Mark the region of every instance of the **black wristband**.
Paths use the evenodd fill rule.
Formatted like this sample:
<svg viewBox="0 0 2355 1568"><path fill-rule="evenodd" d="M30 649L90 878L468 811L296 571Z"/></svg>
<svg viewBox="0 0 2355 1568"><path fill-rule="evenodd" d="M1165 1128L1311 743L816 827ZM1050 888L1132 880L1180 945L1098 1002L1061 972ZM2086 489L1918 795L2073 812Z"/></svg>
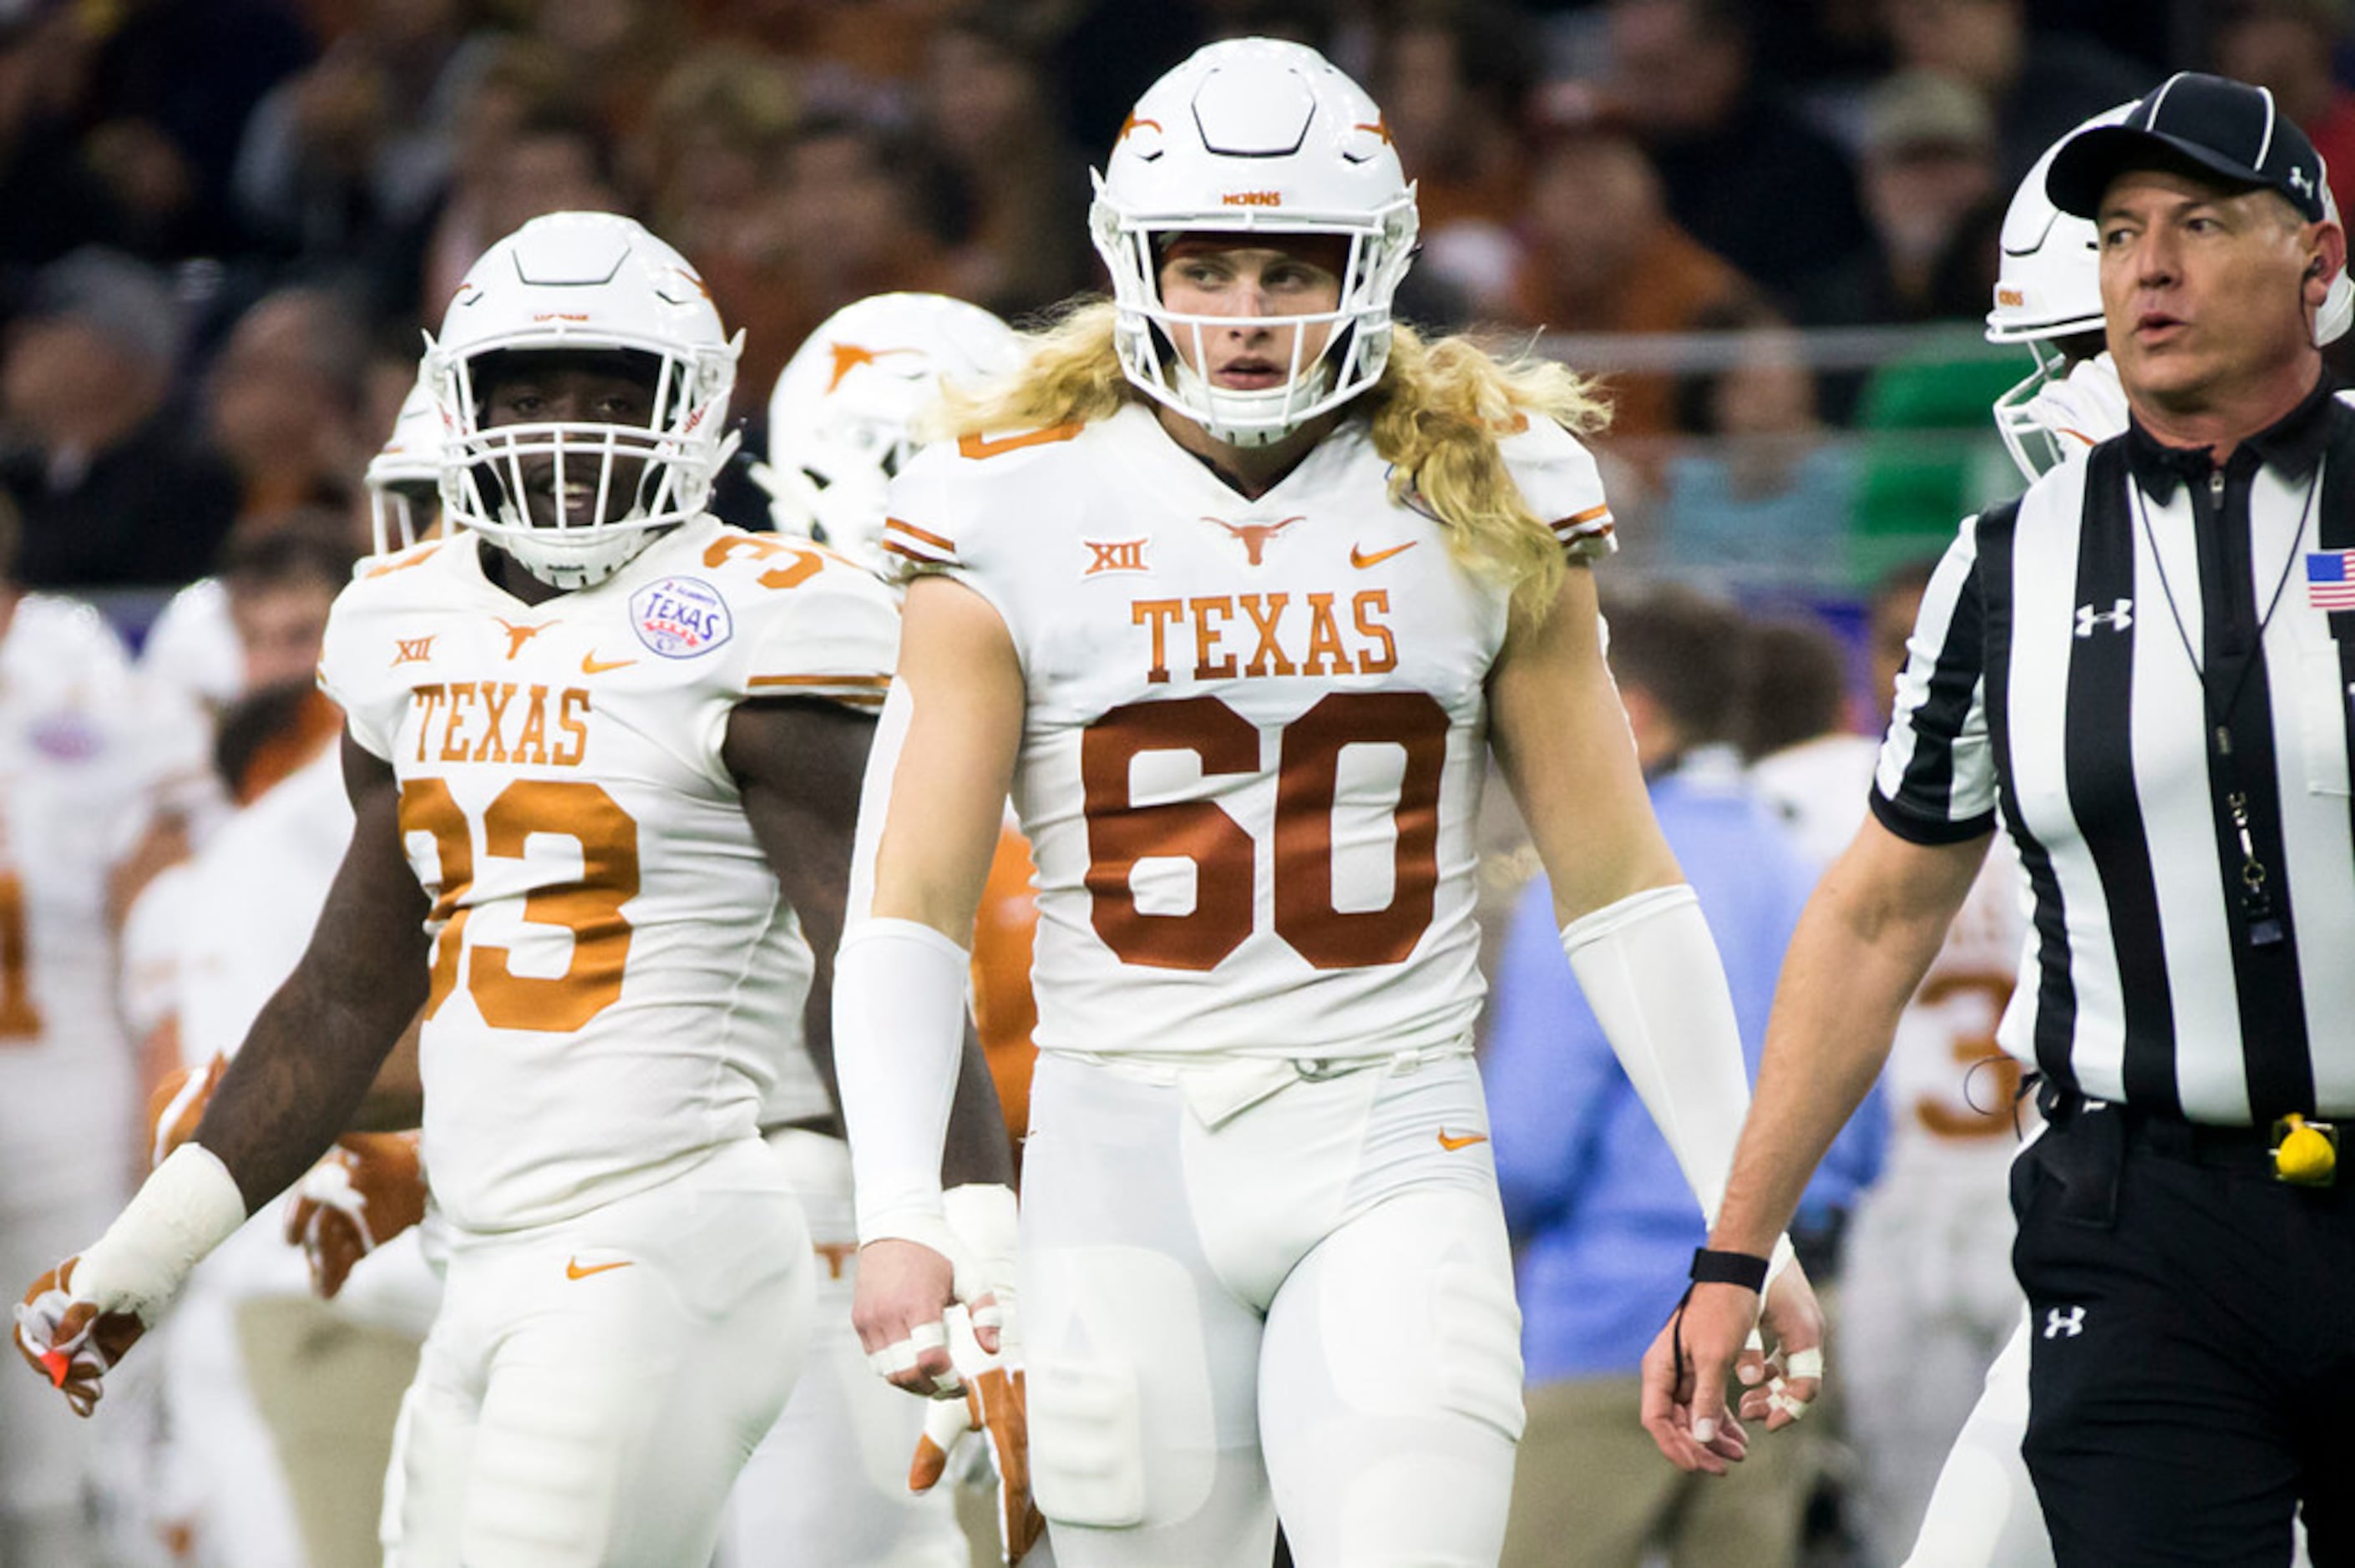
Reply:
<svg viewBox="0 0 2355 1568"><path fill-rule="evenodd" d="M1713 1250L1705 1246L1695 1249L1688 1277L1694 1283L1718 1283L1736 1285L1755 1293L1763 1293L1770 1266L1768 1257L1737 1252Z"/></svg>

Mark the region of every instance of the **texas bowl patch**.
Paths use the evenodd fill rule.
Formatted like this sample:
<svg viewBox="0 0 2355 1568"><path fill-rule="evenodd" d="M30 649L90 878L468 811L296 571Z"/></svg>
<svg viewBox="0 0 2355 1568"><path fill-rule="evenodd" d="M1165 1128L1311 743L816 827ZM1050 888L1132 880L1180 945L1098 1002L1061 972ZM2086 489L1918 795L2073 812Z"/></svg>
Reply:
<svg viewBox="0 0 2355 1568"><path fill-rule="evenodd" d="M702 654L730 640L733 625L727 604L719 592L701 579L672 576L638 590L631 599L632 619L641 642L654 652L666 658L683 659Z"/></svg>

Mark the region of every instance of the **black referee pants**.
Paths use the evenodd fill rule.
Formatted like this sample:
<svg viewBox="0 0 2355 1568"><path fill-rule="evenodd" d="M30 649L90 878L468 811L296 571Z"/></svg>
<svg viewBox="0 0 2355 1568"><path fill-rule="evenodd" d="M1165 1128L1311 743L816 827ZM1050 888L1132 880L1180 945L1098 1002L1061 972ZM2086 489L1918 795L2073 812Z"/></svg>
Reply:
<svg viewBox="0 0 2355 1568"><path fill-rule="evenodd" d="M2355 1564L2355 1174L2327 1189L2288 1188L2265 1175L2262 1142L2103 1108L2065 1107L2014 1164L2011 1196L2019 1224L2013 1262L2031 1310L2030 1413L2024 1450L2061 1565L2282 1565L2292 1561L2292 1514L2302 1499L2312 1562L2319 1568Z"/></svg>

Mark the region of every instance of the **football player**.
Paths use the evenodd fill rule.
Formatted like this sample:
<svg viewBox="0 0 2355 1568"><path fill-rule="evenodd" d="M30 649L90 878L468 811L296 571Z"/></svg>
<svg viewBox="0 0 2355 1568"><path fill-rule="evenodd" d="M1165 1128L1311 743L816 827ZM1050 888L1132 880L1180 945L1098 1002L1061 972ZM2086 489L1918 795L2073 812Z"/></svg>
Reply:
<svg viewBox="0 0 2355 1568"><path fill-rule="evenodd" d="M37 1282L18 1313L19 1348L81 1411L204 1253L305 1170L342 1128L401 1031L422 1008L423 1160L451 1239L443 1302L408 1396L386 1510L388 1561L438 1564L538 1557L682 1563L709 1555L729 1484L789 1393L807 1333L813 1255L785 1176L756 1130L775 1036L833 954L858 779L894 658L897 629L888 591L838 556L728 528L706 514L737 356L699 279L677 252L624 217L570 212L536 219L486 251L455 295L429 357L442 424L440 489L453 534L375 564L336 603L321 681L343 708L354 832L310 945L238 1051L192 1140L169 1155L104 1236ZM1002 1181L1003 1131L963 1118L948 1177L965 1146Z"/></svg>
<svg viewBox="0 0 2355 1568"><path fill-rule="evenodd" d="M133 1103L133 1057L112 1001L115 942L108 919L108 873L150 805L147 736L128 652L94 609L71 599L24 591L12 577L19 523L15 507L0 497L0 1269L37 1271L104 1219L119 1201L134 1164L124 1107ZM102 1560L90 1504L108 1483L93 1435L43 1421L39 1388L20 1378L0 1393L0 1562L74 1565Z"/></svg>
<svg viewBox="0 0 2355 1568"><path fill-rule="evenodd" d="M941 1317L974 1283L943 1220L938 1166L966 984L967 941L1009 789L1038 857L1039 1061L1025 1159L1021 1277L1032 1478L1060 1564L1265 1562L1278 1515L1301 1563L1493 1563L1500 1547L1521 1412L1517 1310L1471 1034L1477 1006L1472 832L1486 748L1493 746L1553 880L1570 957L1706 1208L1713 1208L1746 1097L1731 1004L1711 938L1655 825L1603 657L1589 561L1609 548L1610 512L1579 431L1601 422L1586 387L1559 366L1501 363L1463 340L1426 344L1390 319L1418 223L1380 110L1320 55L1295 44L1247 38L1209 46L1136 103L1101 175L1091 223L1115 300L1071 313L1007 383L953 407L954 440L925 450L894 483L883 546L911 570L902 659L871 767L836 1003L861 1242L857 1322L880 1372L917 1393L951 1372ZM1785 1350L1806 1353L1820 1326L1800 1271L1784 1270L1768 1311ZM1809 1369L1757 1388L1753 1414L1813 1393ZM1771 1260L1710 1254L1699 1266L1765 1284ZM1692 1461L1721 1467L1747 1440L1730 1422Z"/></svg>
<svg viewBox="0 0 2355 1568"><path fill-rule="evenodd" d="M406 396L397 414L394 429L367 466L364 477L370 514L372 553L383 556L439 535L440 416L427 366L421 366L419 381Z"/></svg>
<svg viewBox="0 0 2355 1568"><path fill-rule="evenodd" d="M830 1093L805 1055L784 1062L762 1118L769 1142L791 1170L817 1256L816 1312L803 1377L777 1424L748 1462L730 1501L723 1539L727 1568L789 1562L855 1563L884 1568L961 1568L969 1552L945 1487L911 1490L910 1471L928 1419L973 1414L962 1401L928 1408L898 1393L869 1374L849 1316L857 1273L850 1159ZM1009 369L1017 359L1016 334L982 308L941 295L886 292L837 311L799 347L778 378L768 406L769 461L752 471L770 496L777 533L816 540L880 573L885 486L919 447L917 426L947 385L969 384ZM952 1190L946 1199L973 1249L1008 1261L1015 1247L1014 1194L1008 1186L979 1184ZM1015 1486L996 1477L1001 1549L1018 1558L1036 1529L1014 1455ZM977 1356L968 1372L991 1372ZM985 995L976 971L976 1013ZM1007 1277L1001 1305L1014 1298Z"/></svg>

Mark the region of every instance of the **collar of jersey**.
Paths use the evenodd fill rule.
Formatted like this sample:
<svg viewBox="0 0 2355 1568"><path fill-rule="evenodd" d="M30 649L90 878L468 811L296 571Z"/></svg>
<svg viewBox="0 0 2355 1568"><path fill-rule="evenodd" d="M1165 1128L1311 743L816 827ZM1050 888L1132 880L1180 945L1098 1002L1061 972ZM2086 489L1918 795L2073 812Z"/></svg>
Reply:
<svg viewBox="0 0 2355 1568"><path fill-rule="evenodd" d="M603 590L617 589L626 593L632 586L643 580L658 561L669 558L682 539L701 540L722 525L714 515L707 512L663 532L611 577L588 588L571 590L529 609L539 613L555 613L567 604ZM464 572L482 591L506 605L521 604L487 571L481 551L497 548L487 537L468 533L453 541L465 543Z"/></svg>
<svg viewBox="0 0 2355 1568"><path fill-rule="evenodd" d="M1139 447L1154 450L1159 462L1171 472L1188 474L1187 482L1216 500L1202 503L1221 508L1267 508L1282 505L1289 493L1318 485L1326 471L1369 433L1365 419L1354 413L1345 413L1334 429L1274 485L1257 497L1247 498L1226 483L1209 465L1181 445L1162 427L1149 406L1133 405L1121 416L1151 428L1136 430L1134 438Z"/></svg>
<svg viewBox="0 0 2355 1568"><path fill-rule="evenodd" d="M2326 366L2308 396L2273 425L2241 442L2224 466L2228 474L2247 474L2260 466L2271 467L2295 482L2312 472L2328 441L2332 404L2339 384ZM2215 469L2210 447L2184 448L2160 443L2137 419L2130 421L2126 448L2128 463L2137 482L2155 503L2164 506L2171 500L2177 483L2204 482Z"/></svg>

